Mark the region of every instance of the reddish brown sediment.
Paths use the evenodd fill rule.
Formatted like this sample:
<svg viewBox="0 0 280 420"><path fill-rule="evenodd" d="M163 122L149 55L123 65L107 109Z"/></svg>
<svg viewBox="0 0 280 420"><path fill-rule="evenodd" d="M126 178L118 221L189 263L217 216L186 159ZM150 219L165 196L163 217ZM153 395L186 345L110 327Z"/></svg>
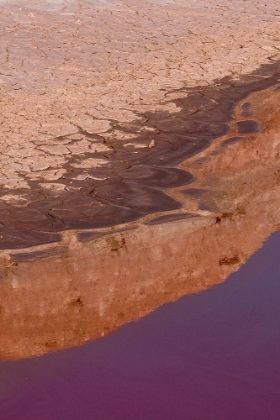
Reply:
<svg viewBox="0 0 280 420"><path fill-rule="evenodd" d="M178 98L172 101L180 110L175 113L147 112L145 125L147 132L142 134L140 125L135 122L133 126L127 123L130 132L134 134L134 140L137 144L154 142L153 147L144 147L135 154L127 150L126 144L113 139L106 143L110 149L106 154L107 161L99 168L88 166L86 176L82 171L83 162L94 162L94 159L104 160L104 152L84 153L78 157L79 164L75 165L77 158L73 158L63 165L63 176L59 182L62 188L47 190L42 189L42 179L28 181L29 189L16 188L11 195L9 189L2 187L2 203L0 213L2 226L1 230L0 249L19 248L61 241L61 231L72 229L104 228L128 223L142 218L151 213L178 210L183 204L166 192L166 188L174 188L193 182L194 178L191 171L175 167L181 162L209 147L216 138L225 137L230 131L230 125L235 104L254 90L264 89L277 84L279 76L279 63L264 66L249 76L243 76L238 82L226 78L218 85L177 91ZM259 132L259 121L243 117L236 124L235 132L224 140L225 144L247 134ZM64 135L63 139L69 146L73 141L70 136ZM93 135L78 130L85 138ZM152 137L146 133L154 130ZM124 129L118 127L119 133Z"/></svg>
<svg viewBox="0 0 280 420"><path fill-rule="evenodd" d="M1 37L0 178L0 219L2 230L0 248L19 248L61 241L60 231L71 229L102 228L134 221L156 211L174 211L182 204L166 193L165 188L179 186L192 180L191 174L173 167L191 155L209 146L214 138L226 134L234 105L251 91L262 89L277 82L279 69L279 16L273 0L264 5L258 0L253 0L248 6L244 1L226 2L222 7L211 1L180 2L180 0L155 2L119 1L29 1L2 1L0 33ZM240 124L238 134L258 129L258 124L249 120ZM250 111L245 102L243 114Z"/></svg>
<svg viewBox="0 0 280 420"><path fill-rule="evenodd" d="M88 2L67 2L1 1L0 148L0 246L1 272L0 295L0 354L3 359L26 357L82 343L100 336L133 319L137 319L165 302L176 299L184 294L197 292L223 280L255 251L269 234L279 228L279 88L280 66L277 11L272 0L265 5L256 0L247 5L243 1L225 2L223 8L211 1L143 3L132 1Z"/></svg>
<svg viewBox="0 0 280 420"><path fill-rule="evenodd" d="M191 171L197 178L190 186L190 194L187 194L187 187L172 188L167 192L182 204L182 209L175 212L158 213L144 217L144 223L132 222L120 231L118 227L88 231L72 230L62 232L62 241L54 246L47 245L19 251L11 250L2 253L1 308L1 357L8 359L31 356L79 344L106 334L121 325L144 315L165 302L172 301L187 293L195 293L222 281L248 259L262 244L269 234L280 227L279 209L280 191L279 153L280 111L280 93L274 86L269 89L254 93L239 103L234 113L229 132L198 156L194 156L180 164L181 169ZM226 140L236 136L237 122L251 118L242 116L243 102L250 101L254 120L258 122L260 129L258 133L244 134L244 138L224 146ZM202 202L215 207L213 211L200 210Z"/></svg>

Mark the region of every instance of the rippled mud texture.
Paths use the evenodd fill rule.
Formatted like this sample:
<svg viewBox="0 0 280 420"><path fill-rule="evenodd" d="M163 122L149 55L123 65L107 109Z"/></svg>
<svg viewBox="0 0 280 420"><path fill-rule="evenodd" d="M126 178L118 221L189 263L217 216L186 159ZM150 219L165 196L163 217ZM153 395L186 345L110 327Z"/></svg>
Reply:
<svg viewBox="0 0 280 420"><path fill-rule="evenodd" d="M142 221L115 227L86 230L68 230L61 232L62 240L58 243L28 248L7 250L1 252L0 317L0 354L3 359L26 357L80 344L108 333L123 324L146 314L165 302L175 300L185 294L198 292L226 279L231 272L237 270L262 244L269 235L280 228L279 208L280 204L279 140L280 126L280 91L274 85L267 89L252 93L237 104L225 135L216 140L199 154L181 162L178 169L184 173L191 173L196 177L191 184L171 188L167 191L183 208L170 212L157 212L146 216ZM247 119L258 121L260 132L246 134L236 141L226 141L237 137L238 123ZM245 101L251 101L251 116L243 116ZM265 79L264 84L271 84L271 80ZM139 176L137 170L130 172Z"/></svg>
<svg viewBox="0 0 280 420"><path fill-rule="evenodd" d="M225 136L229 131L235 105L253 91L267 88L277 83L279 76L279 63L267 65L238 81L225 78L212 86L177 90L176 99L167 102L175 104L177 113L147 112L143 115L139 115L139 121L145 120L145 130L141 131L141 124L135 122L120 125L115 120L114 128L126 138L133 135L133 142L124 142L114 139L114 130L110 140L105 140L98 136L79 129L78 133L61 136L53 139L49 150L62 144L67 148L76 143L78 138L88 141L94 140L97 148L105 144L107 151L95 151L84 153L76 157L69 157L63 167L59 183L48 184L49 188L45 189L41 179L37 179L36 172L25 174L26 181L30 189L15 188L13 192L5 187L1 188L1 208L0 212L1 230L0 249L20 248L58 241L62 240L59 232L69 229L103 228L132 222L151 213L176 210L181 208L183 204L167 192L166 189L186 185L194 180L194 174L176 166L185 160L209 147L214 139ZM236 122L237 134L252 134L260 131L260 122L248 118ZM230 143L238 137L232 137L224 141L224 144ZM43 174L47 175L53 169L46 169ZM241 115L247 107L246 102ZM135 153L135 143L138 147ZM202 210L210 209L204 206Z"/></svg>

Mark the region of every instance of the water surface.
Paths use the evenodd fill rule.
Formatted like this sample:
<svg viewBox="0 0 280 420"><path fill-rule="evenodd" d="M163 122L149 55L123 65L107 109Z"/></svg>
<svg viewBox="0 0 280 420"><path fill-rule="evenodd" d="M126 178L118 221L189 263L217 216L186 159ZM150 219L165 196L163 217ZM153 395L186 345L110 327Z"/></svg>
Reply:
<svg viewBox="0 0 280 420"><path fill-rule="evenodd" d="M280 416L280 322L280 232L272 235L261 249L237 272L231 275L227 281L199 294L184 297L175 303L169 303L137 322L129 323L106 337L77 348L70 349L37 358L0 363L0 416L1 420L14 419L28 420L125 419L244 420L278 420Z"/></svg>

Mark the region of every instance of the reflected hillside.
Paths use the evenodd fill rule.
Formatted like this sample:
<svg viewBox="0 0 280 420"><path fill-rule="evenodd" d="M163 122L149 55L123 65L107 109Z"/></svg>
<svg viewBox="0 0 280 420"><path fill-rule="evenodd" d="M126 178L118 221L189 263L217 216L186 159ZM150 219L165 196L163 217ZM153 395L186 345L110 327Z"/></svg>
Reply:
<svg viewBox="0 0 280 420"><path fill-rule="evenodd" d="M122 229L118 227L107 229L62 232L63 240L55 245L45 245L23 250L2 251L1 258L0 307L0 355L2 359L13 359L33 356L75 345L103 336L123 324L143 316L166 302L173 301L186 294L197 293L225 280L231 272L238 269L263 243L266 238L280 227L280 179L279 164L280 142L280 89L273 88L252 94L237 105L228 135L218 139L207 149L181 164L181 168L194 174L196 180L191 185L167 190L171 196L182 203L182 208L173 212L162 212L147 216L139 222L131 222Z"/></svg>

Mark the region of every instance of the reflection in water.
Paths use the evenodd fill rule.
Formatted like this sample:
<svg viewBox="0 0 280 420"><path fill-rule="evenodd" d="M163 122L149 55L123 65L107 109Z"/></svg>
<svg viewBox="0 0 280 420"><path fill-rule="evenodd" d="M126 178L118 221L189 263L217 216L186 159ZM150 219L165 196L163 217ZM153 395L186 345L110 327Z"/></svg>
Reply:
<svg viewBox="0 0 280 420"><path fill-rule="evenodd" d="M266 243L239 271L231 275L228 281L202 293L184 297L175 303L167 304L136 323L130 323L108 336L83 346L33 359L0 363L0 419L5 420L62 420L91 419L138 420L170 419L183 420L262 420L267 419L276 420L280 418L280 265L279 253L280 245L280 233L275 233Z"/></svg>
<svg viewBox="0 0 280 420"><path fill-rule="evenodd" d="M27 357L81 344L89 340L105 335L119 326L145 315L166 302L173 301L186 294L198 292L226 279L230 273L236 270L262 245L264 240L280 226L279 123L279 112L280 91L269 90L250 95L251 110L261 133L249 133L241 140L220 148L226 139L236 137L242 119L246 118L242 102L238 105L227 136L221 137L208 149L182 163L181 167L195 174L197 180L191 185L190 194L186 194L186 187L171 188L168 192L183 204L183 208L172 214L173 220L161 213L147 216L144 223L132 223L123 229L115 228L82 233L74 231L63 232L63 241L53 249L51 245L35 247L31 250L6 252L1 253L0 314L0 355L2 359L13 359ZM202 195L193 191L204 191ZM185 217L191 213L193 217Z"/></svg>

